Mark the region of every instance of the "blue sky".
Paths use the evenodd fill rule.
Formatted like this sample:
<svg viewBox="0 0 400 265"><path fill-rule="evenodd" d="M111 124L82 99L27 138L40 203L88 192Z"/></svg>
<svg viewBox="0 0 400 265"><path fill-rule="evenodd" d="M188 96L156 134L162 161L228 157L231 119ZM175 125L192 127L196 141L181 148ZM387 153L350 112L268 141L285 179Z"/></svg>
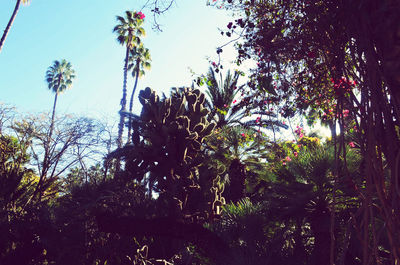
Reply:
<svg viewBox="0 0 400 265"><path fill-rule="evenodd" d="M51 110L54 98L44 79L45 73L54 60L66 59L72 64L77 76L72 88L60 96L56 106L58 113L72 113L89 116L115 115L119 109L123 76L122 72L125 49L116 42L116 35L112 33L112 29L116 24L115 15L123 15L125 10L137 10L142 7L143 1L135 0L92 1L72 0L32 0L29 5L21 7L0 54L0 102L16 106L20 112L39 112ZM172 9L160 18L163 32L154 32L151 28L152 19L148 10L142 11L147 15L145 25L147 35L143 42L150 50L152 58L152 69L139 82L139 89L149 86L157 91L168 93L171 87L176 86L190 85L192 78L189 67L199 74L207 72L208 66L207 55L213 60L217 59L215 48L228 40L222 37L217 28L223 28L232 18L223 10L206 6L206 0L177 0ZM0 0L0 23L1 31L5 28L14 8L15 0ZM227 67L227 62L234 59L233 49L227 52L225 48L224 59ZM136 99L134 111L139 112L140 106ZM133 87L133 80L129 79L128 87Z"/></svg>

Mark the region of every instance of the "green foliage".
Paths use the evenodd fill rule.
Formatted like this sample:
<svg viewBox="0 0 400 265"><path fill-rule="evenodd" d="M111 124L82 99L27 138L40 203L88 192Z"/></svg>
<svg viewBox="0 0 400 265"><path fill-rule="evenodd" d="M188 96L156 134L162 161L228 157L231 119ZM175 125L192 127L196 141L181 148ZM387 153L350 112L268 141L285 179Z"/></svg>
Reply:
<svg viewBox="0 0 400 265"><path fill-rule="evenodd" d="M211 188L216 185L215 179L222 171L206 163L206 159L203 153L205 138L212 134L215 125L207 120L208 110L204 108L205 96L200 91L187 88L175 89L170 98L161 99L149 87L139 93L139 99L143 107L140 116L131 115L133 132L132 139L132 144L115 151L113 155L121 157L125 160L125 171L123 177L129 179L135 178L139 183L146 177L151 190L156 191L159 195L158 201L162 204L166 204L163 212L168 215L179 216L183 214L200 214L204 217L212 212L213 202L221 200L218 194L211 192ZM208 199L200 198L205 195Z"/></svg>
<svg viewBox="0 0 400 265"><path fill-rule="evenodd" d="M137 77L135 76L142 77L145 73L144 69L149 70L151 67L151 58L150 54L149 49L145 48L142 43L141 43L131 48L130 53L128 65L128 70L132 70L132 77Z"/></svg>
<svg viewBox="0 0 400 265"><path fill-rule="evenodd" d="M118 35L117 39L120 44L129 47L130 49L136 45L140 45L140 37L145 35L145 31L142 27L144 20L139 17L136 12L130 11L125 11L125 17L119 16L116 17L119 24L114 27L113 31Z"/></svg>
<svg viewBox="0 0 400 265"><path fill-rule="evenodd" d="M27 168L31 157L26 153L31 143L20 141L13 136L0 135L0 232L2 235L0 242L0 264L33 264L32 261L40 261L42 248L35 235L35 231L39 224L45 225L45 220L40 218L40 205L33 196L36 185L38 181L38 177L34 174L33 170Z"/></svg>
<svg viewBox="0 0 400 265"><path fill-rule="evenodd" d="M48 88L57 94L63 92L67 89L72 85L72 81L75 77L75 72L72 68L72 66L70 62L68 62L64 59L60 61L54 61L53 65L49 67L49 68L46 73L46 81L48 84Z"/></svg>
<svg viewBox="0 0 400 265"><path fill-rule="evenodd" d="M236 126L240 125L247 128L252 128L259 131L264 128L268 129L275 128L275 130L279 130L281 128L287 128L287 126L277 120L275 115L267 109L265 108L263 99L255 94L251 94L244 97L245 89L244 90L245 85L238 85L239 78L242 74L242 72L236 70L233 76L229 70L223 80L222 73L220 73L219 80L215 72L211 66L206 76L198 79L198 85L206 84L207 88L206 93L208 96L204 105L210 110L209 120L212 120L216 122L216 127L221 128L225 126ZM242 99L238 96L240 93L243 98Z"/></svg>
<svg viewBox="0 0 400 265"><path fill-rule="evenodd" d="M29 161L29 156L27 153L27 148L29 147L29 143L19 142L17 138L5 135L1 135L0 139L0 203L2 211L10 211L16 213L18 213L27 201L31 192L33 191L35 179L35 176L32 170L26 168L27 164Z"/></svg>
<svg viewBox="0 0 400 265"><path fill-rule="evenodd" d="M247 197L235 203L229 203L223 207L223 214L221 220L210 225L210 229L219 235L224 240L229 243L232 255L229 259L228 264L269 264L268 259L268 238L264 228L267 221L264 217L261 204L253 204Z"/></svg>

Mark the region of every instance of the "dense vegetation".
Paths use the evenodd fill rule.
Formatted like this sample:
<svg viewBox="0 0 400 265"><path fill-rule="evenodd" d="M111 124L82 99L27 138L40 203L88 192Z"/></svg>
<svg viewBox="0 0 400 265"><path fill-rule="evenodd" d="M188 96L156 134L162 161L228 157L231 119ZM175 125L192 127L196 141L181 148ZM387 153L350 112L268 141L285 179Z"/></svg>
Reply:
<svg viewBox="0 0 400 265"><path fill-rule="evenodd" d="M150 88L141 89L138 96L142 108L139 116L131 111L139 79L150 67L150 51L143 45L145 15L141 12L129 11L118 17L114 31L120 44L124 46L122 93L119 124L116 132L102 121L81 117L55 115L58 95L72 85L76 73L67 60L55 61L46 73L47 87L55 93L54 104L51 114L19 116L11 106L0 105L0 264L302 264L400 264L400 78L400 29L398 21L400 6L396 0L269 1L215 0L208 4L234 12L234 18L220 33L235 39L238 66L250 58L258 63L249 73L223 71L227 66L212 62L209 71L195 79L196 86L171 89L170 95L159 96ZM305 131L319 122L330 129L331 138ZM128 70L135 79L128 107ZM155 8L151 11L155 17L162 12ZM216 54L224 52L221 46Z"/></svg>

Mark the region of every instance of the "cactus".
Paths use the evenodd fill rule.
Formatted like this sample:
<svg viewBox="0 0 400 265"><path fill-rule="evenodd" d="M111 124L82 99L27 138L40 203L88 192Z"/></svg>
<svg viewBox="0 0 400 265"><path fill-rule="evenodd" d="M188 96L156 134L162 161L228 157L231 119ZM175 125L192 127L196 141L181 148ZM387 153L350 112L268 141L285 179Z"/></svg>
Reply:
<svg viewBox="0 0 400 265"><path fill-rule="evenodd" d="M170 98L159 98L153 90L147 88L139 92L139 100L143 107L140 115L132 120L132 127L134 131L132 135L132 144L114 152L125 160L125 170L122 174L127 178L134 178L138 181L142 180L147 173L151 173L155 178L155 189L159 194L159 200L166 202L170 214L179 215L177 211L184 215L190 214L202 207L210 216L216 216L220 214L220 206L224 203L219 178L221 171L215 168L208 168L205 164L206 158L203 151L203 143L205 138L210 135L215 127L215 123L209 122L207 118L208 112L204 107L205 97L200 91L189 88L183 88L175 89ZM196 201L202 201L204 206L199 206Z"/></svg>
<svg viewBox="0 0 400 265"><path fill-rule="evenodd" d="M213 181L213 185L211 189L212 192L214 196L214 198L211 209L212 212L215 217L219 217L221 214L221 208L224 204L225 206L225 199L222 195L222 194L224 190L224 184L221 182L220 177L221 176L217 176Z"/></svg>

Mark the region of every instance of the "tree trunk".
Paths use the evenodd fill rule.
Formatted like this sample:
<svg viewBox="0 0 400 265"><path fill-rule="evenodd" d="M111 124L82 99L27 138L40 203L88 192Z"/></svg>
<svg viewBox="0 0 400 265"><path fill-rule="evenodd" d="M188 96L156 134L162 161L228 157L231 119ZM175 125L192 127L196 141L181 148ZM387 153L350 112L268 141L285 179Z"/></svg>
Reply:
<svg viewBox="0 0 400 265"><path fill-rule="evenodd" d="M52 115L50 129L48 138L49 138L50 141L52 134L54 127L55 113L57 101L58 95L58 93L56 92L53 106Z"/></svg>
<svg viewBox="0 0 400 265"><path fill-rule="evenodd" d="M21 0L17 0L13 13L8 23L0 41L0 53L1 51L3 46L6 38L11 27L13 23L19 9L21 2Z"/></svg>
<svg viewBox="0 0 400 265"><path fill-rule="evenodd" d="M124 126L125 117L123 112L126 111L126 105L127 91L126 86L127 88L127 71L128 65L129 53L130 49L129 48L129 43L127 44L126 53L124 66L124 70L123 89L123 95L121 101L120 119L119 126L117 143L119 148L123 147L122 146L122 138Z"/></svg>
<svg viewBox="0 0 400 265"><path fill-rule="evenodd" d="M314 236L314 247L311 258L312 260L311 264L330 264L330 210L327 205L325 201L321 199L318 200L315 211L312 214L310 220L310 227L313 232Z"/></svg>
<svg viewBox="0 0 400 265"><path fill-rule="evenodd" d="M129 113L132 113L133 105L134 94L136 90L138 81L139 73L139 68L140 60L138 59L136 63L136 77L134 87L131 96L130 100ZM132 122L131 116L129 117L128 132L128 138L127 143L130 143L131 134L132 126L131 122Z"/></svg>
<svg viewBox="0 0 400 265"><path fill-rule="evenodd" d="M41 188L45 178L49 169L49 164L50 148L52 133L54 128L55 112L57 102L58 94L56 91L53 107L52 114L52 115L49 133L48 132L47 140L44 144L44 154L41 172L38 173L40 173L39 180L32 195L24 206L24 209L32 199L37 195L39 195L39 201L41 200L42 194ZM60 85L60 80L58 80L57 92Z"/></svg>
<svg viewBox="0 0 400 265"><path fill-rule="evenodd" d="M246 188L245 184L246 176L245 164L241 163L239 159L233 159L230 166L228 171L230 182L229 186L225 187L225 191L223 194L227 202L231 202L230 201L235 203L242 199L246 196Z"/></svg>

